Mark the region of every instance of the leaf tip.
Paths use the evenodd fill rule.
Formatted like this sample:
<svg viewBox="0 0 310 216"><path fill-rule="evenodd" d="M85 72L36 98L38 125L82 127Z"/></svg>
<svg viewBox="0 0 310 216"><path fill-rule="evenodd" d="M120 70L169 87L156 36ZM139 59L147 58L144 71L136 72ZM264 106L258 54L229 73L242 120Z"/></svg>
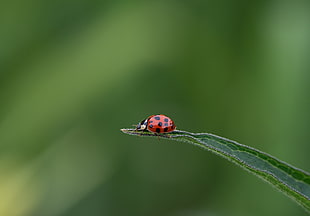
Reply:
<svg viewBox="0 0 310 216"><path fill-rule="evenodd" d="M120 129L123 133L131 135L138 135L142 133L134 129L122 128L124 129Z"/></svg>
<svg viewBox="0 0 310 216"><path fill-rule="evenodd" d="M132 129L127 129L123 128L119 130L123 132L123 133L127 133Z"/></svg>

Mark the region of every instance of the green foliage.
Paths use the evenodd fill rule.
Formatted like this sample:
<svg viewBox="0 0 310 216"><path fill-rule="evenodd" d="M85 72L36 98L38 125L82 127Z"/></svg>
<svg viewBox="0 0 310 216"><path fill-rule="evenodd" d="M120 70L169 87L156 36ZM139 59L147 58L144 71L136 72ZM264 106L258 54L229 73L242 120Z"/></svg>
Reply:
<svg viewBox="0 0 310 216"><path fill-rule="evenodd" d="M117 129L155 113L164 113L176 120L176 124L185 126L187 131L209 131L237 138L305 170L310 170L309 156L310 124L309 75L310 1L123 1L72 0L56 1L15 0L0 2L0 102L0 216L27 216L31 215L58 216L110 215L143 216L199 216L203 215L256 216L266 215L299 216L309 215L305 211L280 193L276 193L261 181L213 154L209 154L190 145L181 145L177 142L167 145L174 140L148 139L148 145L141 145L145 138L122 136Z"/></svg>
<svg viewBox="0 0 310 216"><path fill-rule="evenodd" d="M235 163L251 173L252 173L268 182L302 206L308 211L310 212L310 175L306 172L300 169L294 167L270 155L258 150L222 137L208 133L192 133L178 130L165 134L155 134L150 132L138 131L134 129L122 129L122 132L133 135L162 137L165 138L185 142L199 146L223 157Z"/></svg>

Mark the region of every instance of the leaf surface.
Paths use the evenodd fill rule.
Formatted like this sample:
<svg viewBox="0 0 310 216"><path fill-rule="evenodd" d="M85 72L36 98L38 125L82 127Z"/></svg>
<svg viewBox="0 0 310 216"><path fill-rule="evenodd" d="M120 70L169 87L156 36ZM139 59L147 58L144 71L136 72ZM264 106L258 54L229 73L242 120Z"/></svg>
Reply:
<svg viewBox="0 0 310 216"><path fill-rule="evenodd" d="M149 132L141 131L137 131L134 129L121 129L122 132L132 135L160 137L185 142L199 146L223 157L233 162L246 170L271 184L303 207L310 213L310 176L307 172L292 166L268 154L253 148L219 136L208 133L192 133L184 131L176 130L172 132L163 134L156 134Z"/></svg>

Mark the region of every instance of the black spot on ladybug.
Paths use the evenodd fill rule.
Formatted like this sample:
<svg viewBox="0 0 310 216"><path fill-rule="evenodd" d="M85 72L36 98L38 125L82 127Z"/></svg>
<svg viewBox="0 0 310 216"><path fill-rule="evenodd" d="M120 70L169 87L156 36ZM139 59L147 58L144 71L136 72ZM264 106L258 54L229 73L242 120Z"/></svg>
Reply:
<svg viewBox="0 0 310 216"><path fill-rule="evenodd" d="M148 123L153 123L153 121L151 121Z"/></svg>
<svg viewBox="0 0 310 216"><path fill-rule="evenodd" d="M164 126L168 126L168 123L164 123Z"/></svg>
<svg viewBox="0 0 310 216"><path fill-rule="evenodd" d="M165 118L164 121L167 122L169 121L168 118Z"/></svg>
<svg viewBox="0 0 310 216"><path fill-rule="evenodd" d="M174 126L171 126L172 131L174 128Z"/></svg>
<svg viewBox="0 0 310 216"><path fill-rule="evenodd" d="M159 133L160 133L160 128L156 128L156 132Z"/></svg>
<svg viewBox="0 0 310 216"><path fill-rule="evenodd" d="M162 122L159 122L158 125L159 126L161 127L162 126Z"/></svg>
<svg viewBox="0 0 310 216"><path fill-rule="evenodd" d="M167 132L168 131L168 127L165 127L164 130L164 132Z"/></svg>
<svg viewBox="0 0 310 216"><path fill-rule="evenodd" d="M148 126L151 128L153 128L153 125L151 124Z"/></svg>
<svg viewBox="0 0 310 216"><path fill-rule="evenodd" d="M155 118L155 120L160 120L160 117L157 116L153 118Z"/></svg>

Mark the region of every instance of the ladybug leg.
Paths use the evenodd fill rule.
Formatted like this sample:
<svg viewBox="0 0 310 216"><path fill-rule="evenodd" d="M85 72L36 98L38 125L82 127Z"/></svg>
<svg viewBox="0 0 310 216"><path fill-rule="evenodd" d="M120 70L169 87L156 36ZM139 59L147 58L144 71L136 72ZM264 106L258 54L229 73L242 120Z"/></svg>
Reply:
<svg viewBox="0 0 310 216"><path fill-rule="evenodd" d="M159 141L160 139L160 137L167 137L167 136L161 133L154 133L155 137L156 135Z"/></svg>
<svg viewBox="0 0 310 216"><path fill-rule="evenodd" d="M159 141L160 137L171 138L171 135L164 134L160 133L154 133L158 138Z"/></svg>
<svg viewBox="0 0 310 216"><path fill-rule="evenodd" d="M158 133L154 133L156 137L157 135L158 139L159 141L160 139L160 134Z"/></svg>

